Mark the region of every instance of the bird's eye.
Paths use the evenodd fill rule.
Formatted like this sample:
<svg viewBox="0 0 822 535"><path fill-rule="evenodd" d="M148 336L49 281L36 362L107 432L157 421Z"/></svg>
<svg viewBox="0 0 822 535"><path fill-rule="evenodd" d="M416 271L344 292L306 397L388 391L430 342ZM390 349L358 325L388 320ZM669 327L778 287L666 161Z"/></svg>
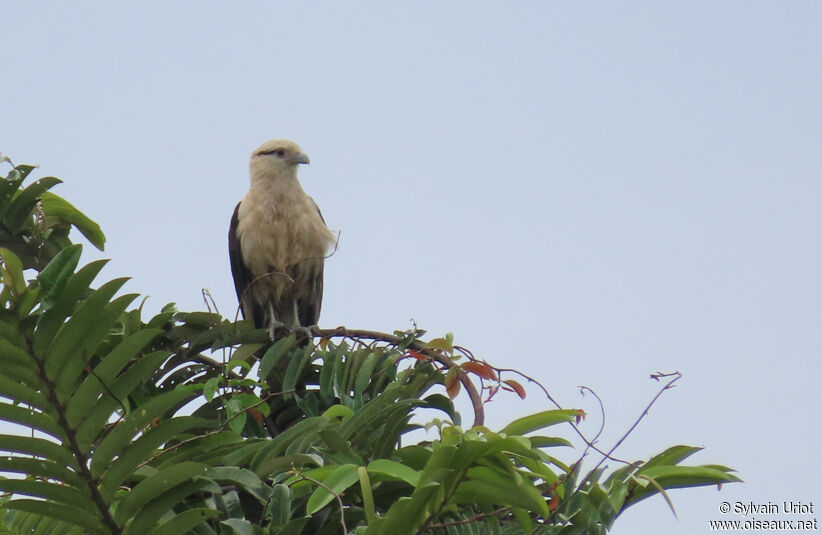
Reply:
<svg viewBox="0 0 822 535"><path fill-rule="evenodd" d="M278 157L284 157L287 153L288 152L284 149L280 148L281 149L275 149L267 151L262 151L258 154L262 156L267 155L275 155Z"/></svg>

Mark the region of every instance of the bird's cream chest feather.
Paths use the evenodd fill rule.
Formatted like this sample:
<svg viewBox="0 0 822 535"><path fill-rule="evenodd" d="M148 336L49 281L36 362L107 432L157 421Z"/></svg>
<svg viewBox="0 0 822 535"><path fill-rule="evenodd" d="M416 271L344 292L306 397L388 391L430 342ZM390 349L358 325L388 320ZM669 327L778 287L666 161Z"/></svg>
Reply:
<svg viewBox="0 0 822 535"><path fill-rule="evenodd" d="M265 287L280 295L286 286L295 282L290 276L310 273L314 267L321 269L323 261L335 240L334 236L324 223L314 202L294 180L294 184L277 181L262 181L254 184L239 206L237 234L240 239L243 258L254 277L265 277L265 282L258 280L258 289Z"/></svg>

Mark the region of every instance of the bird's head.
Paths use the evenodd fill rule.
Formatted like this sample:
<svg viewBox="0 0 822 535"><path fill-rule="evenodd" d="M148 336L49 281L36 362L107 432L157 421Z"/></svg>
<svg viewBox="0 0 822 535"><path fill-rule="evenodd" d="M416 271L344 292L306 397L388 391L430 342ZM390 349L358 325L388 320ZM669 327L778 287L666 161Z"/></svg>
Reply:
<svg viewBox="0 0 822 535"><path fill-rule="evenodd" d="M297 144L287 139L274 139L264 143L252 153L250 161L251 177L263 175L296 175L296 169L299 164L308 164L310 160Z"/></svg>

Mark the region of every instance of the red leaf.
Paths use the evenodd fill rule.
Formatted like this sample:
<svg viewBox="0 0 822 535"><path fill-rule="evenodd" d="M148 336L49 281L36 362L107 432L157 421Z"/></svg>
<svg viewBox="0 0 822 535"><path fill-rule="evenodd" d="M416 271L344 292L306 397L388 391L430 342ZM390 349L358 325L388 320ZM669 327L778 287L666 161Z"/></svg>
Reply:
<svg viewBox="0 0 822 535"><path fill-rule="evenodd" d="M556 492L558 485L559 481L555 481L551 487L549 493L550 497L549 506L549 511L552 512L558 507L559 502L559 498Z"/></svg>
<svg viewBox="0 0 822 535"><path fill-rule="evenodd" d="M499 386L496 385L488 389L488 395L485 401L485 403L492 401L493 397L497 394L499 390Z"/></svg>
<svg viewBox="0 0 822 535"><path fill-rule="evenodd" d="M493 380L497 380L497 375L495 370L491 366L486 363L477 361L471 361L462 365L462 367L466 372L470 372L475 374L482 378Z"/></svg>
<svg viewBox="0 0 822 535"><path fill-rule="evenodd" d="M430 360L426 356L418 352L411 350L407 351L408 355L420 361L425 361Z"/></svg>
<svg viewBox="0 0 822 535"><path fill-rule="evenodd" d="M263 414L260 410L253 407L248 409L249 414L258 424L262 425L263 419Z"/></svg>
<svg viewBox="0 0 822 535"><path fill-rule="evenodd" d="M503 383L509 386L512 391L516 392L521 399L526 399L526 392L524 388L521 384L514 380L504 380Z"/></svg>
<svg viewBox="0 0 822 535"><path fill-rule="evenodd" d="M460 392L461 384L459 380L459 367L452 367L447 373L445 379L445 385L446 391L450 399L455 399Z"/></svg>

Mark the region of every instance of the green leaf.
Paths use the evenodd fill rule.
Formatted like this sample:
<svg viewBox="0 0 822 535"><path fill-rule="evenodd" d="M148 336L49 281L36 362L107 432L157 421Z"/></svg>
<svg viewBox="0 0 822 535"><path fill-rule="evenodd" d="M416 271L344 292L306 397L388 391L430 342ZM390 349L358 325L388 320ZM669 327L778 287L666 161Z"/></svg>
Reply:
<svg viewBox="0 0 822 535"><path fill-rule="evenodd" d="M434 338L425 344L425 348L436 349L449 353L453 352L453 346L451 342L445 338Z"/></svg>
<svg viewBox="0 0 822 535"><path fill-rule="evenodd" d="M43 193L55 185L63 182L55 177L44 177L34 182L16 195L8 208L4 218L5 225L14 233L19 232L32 217L32 212Z"/></svg>
<svg viewBox="0 0 822 535"><path fill-rule="evenodd" d="M362 466L358 466L358 477L360 484L363 501L363 505L366 515L366 521L370 523L376 520L375 504L374 503L373 492L370 479L366 467Z"/></svg>
<svg viewBox="0 0 822 535"><path fill-rule="evenodd" d="M458 419L458 415L451 399L444 395L436 393L425 397L424 400L428 407L438 409L442 411L450 417L455 423Z"/></svg>
<svg viewBox="0 0 822 535"><path fill-rule="evenodd" d="M46 479L59 481L74 487L81 487L85 485L85 481L72 470L68 468L63 464L46 459L40 459L26 458L14 456L0 457L0 470L4 473L8 472L22 474L29 477L36 476Z"/></svg>
<svg viewBox="0 0 822 535"><path fill-rule="evenodd" d="M124 481L130 477L134 469L162 451L158 449L161 445L169 443L183 433L196 428L206 428L210 426L207 420L193 416L180 416L161 422L157 425L147 430L135 441L128 445L106 469L103 476L100 488L105 498L110 499Z"/></svg>
<svg viewBox="0 0 822 535"><path fill-rule="evenodd" d="M196 477L190 480L179 482L169 486L168 490L162 491L143 505L139 509L126 524L123 535L143 535L156 526L161 519L168 516L174 508L193 494L203 491L219 494L221 491L220 487L203 477Z"/></svg>
<svg viewBox="0 0 822 535"><path fill-rule="evenodd" d="M82 268L70 278L60 293L54 305L39 318L34 336L34 353L40 357L44 356L55 335L69 315L74 311L76 303L84 296L93 280L108 260L99 260L90 263Z"/></svg>
<svg viewBox="0 0 822 535"><path fill-rule="evenodd" d="M353 416L354 412L351 408L341 405L333 405L326 410L321 416L327 419L332 420L339 418L343 420Z"/></svg>
<svg viewBox="0 0 822 535"><path fill-rule="evenodd" d="M35 166L22 164L13 167L6 179L10 182L13 189L17 189L22 181L26 179L33 170L38 168L40 166ZM0 158L0 162L7 162L11 165L13 165L10 159L5 155Z"/></svg>
<svg viewBox="0 0 822 535"><path fill-rule="evenodd" d="M401 448L395 451L396 456L402 460L402 464L416 470L423 470L433 454L430 448L419 445L409 445Z"/></svg>
<svg viewBox="0 0 822 535"><path fill-rule="evenodd" d="M240 495L235 488L228 489L223 486L220 493L218 496L214 496L217 508L223 512L223 515L232 518L241 519L245 517L243 509L243 505L240 498Z"/></svg>
<svg viewBox="0 0 822 535"><path fill-rule="evenodd" d="M184 462L171 467L167 467L137 484L131 492L127 494L117 507L114 513L114 518L121 526L129 519L133 518L141 508L157 497L175 486L193 479L206 473L207 468L204 464L192 462Z"/></svg>
<svg viewBox="0 0 822 535"><path fill-rule="evenodd" d="M218 388L220 387L221 379L220 377L211 377L205 384L203 390L203 394L205 399L210 402L214 397Z"/></svg>
<svg viewBox="0 0 822 535"><path fill-rule="evenodd" d="M274 532L277 535L301 535L306 524L312 517L305 516L290 520L280 531Z"/></svg>
<svg viewBox="0 0 822 535"><path fill-rule="evenodd" d="M351 393L351 385L361 362L365 355L364 351L353 351L353 350L345 356L345 359L339 359L335 364L335 368L333 372L337 394L341 396L349 396Z"/></svg>
<svg viewBox="0 0 822 535"><path fill-rule="evenodd" d="M308 346L302 351L296 351L291 354L291 361L288 366L283 381L282 390L285 394L283 398L288 399L294 396L292 391L296 390L297 383L300 379L305 366L311 361L312 355Z"/></svg>
<svg viewBox="0 0 822 535"><path fill-rule="evenodd" d="M549 513L548 506L538 489L526 478L519 476L512 477L510 473L505 472L484 466L474 466L467 471L466 478L458 487L452 499L456 503L475 503L493 505L499 504L502 496L507 504L511 504L538 512L546 517Z"/></svg>
<svg viewBox="0 0 822 535"><path fill-rule="evenodd" d="M358 466L350 464L344 464L336 467L322 482L324 486L320 486L313 492L306 505L306 514L312 515L324 507L336 497L358 481Z"/></svg>
<svg viewBox="0 0 822 535"><path fill-rule="evenodd" d="M262 379L267 379L280 361L295 345L295 336L292 335L278 340L266 351L261 360L259 375Z"/></svg>
<svg viewBox="0 0 822 535"><path fill-rule="evenodd" d="M274 457L268 458L265 463L261 468L261 473L267 473L268 477L272 478L278 474L293 469L302 469L310 466L323 467L323 458L316 454L291 454L289 455L281 455Z"/></svg>
<svg viewBox="0 0 822 535"><path fill-rule="evenodd" d="M621 511L629 490L627 484L619 480L615 480L611 482L608 494L608 499L613 511L617 512Z"/></svg>
<svg viewBox="0 0 822 535"><path fill-rule="evenodd" d="M571 422L580 414L580 410L570 409L558 409L545 411L524 417L513 421L499 432L509 435L525 435L531 432L560 423Z"/></svg>
<svg viewBox="0 0 822 535"><path fill-rule="evenodd" d="M68 320L58 331L54 339L49 346L45 356L45 368L47 375L50 379L56 379L59 373L72 361L79 362L80 368L85 367L85 359L92 349L96 347L111 327L108 321L104 322L99 320L111 298L128 279L120 278L108 282L102 286L81 303Z"/></svg>
<svg viewBox="0 0 822 535"><path fill-rule="evenodd" d="M46 192L42 194L41 199L43 210L47 218L54 219L60 222L73 225L87 240L99 250L103 251L106 239L99 225L77 209L70 203L61 197L50 192Z"/></svg>
<svg viewBox="0 0 822 535"><path fill-rule="evenodd" d="M420 480L417 486L418 489L426 485L430 482L439 480L443 473L453 472L452 465L457 449L455 446L447 445L442 445L440 442L434 450L428 460L420 475Z"/></svg>
<svg viewBox="0 0 822 535"><path fill-rule="evenodd" d="M190 440L173 449L166 448L157 463L158 469L187 460L206 463L213 465L224 464L237 465L227 460L229 455L240 453L239 458L243 460L245 464L252 453L243 454L243 445L250 446L253 454L254 447L258 448L262 445L259 439L249 439L245 440L240 436L228 430L211 434L203 434L194 440Z"/></svg>
<svg viewBox="0 0 822 535"><path fill-rule="evenodd" d="M371 435L376 428L383 426L386 422L386 412L390 412L396 409L410 411L413 407L425 404L422 400L414 399L399 400L386 392L373 399L342 422L339 428L339 433L345 438L354 442L359 438L365 438ZM398 394L398 392L392 392L392 394Z"/></svg>
<svg viewBox="0 0 822 535"><path fill-rule="evenodd" d="M368 464L367 468L370 473L383 475L404 481L413 487L418 485L420 478L420 473L406 465L398 462L386 459L377 459Z"/></svg>
<svg viewBox="0 0 822 535"><path fill-rule="evenodd" d="M142 405L132 412L122 421L118 422L99 444L92 459L91 470L95 476L99 476L110 464L113 458L121 453L127 445L131 443L135 435L143 430L154 420L161 417L166 411L195 397L193 393L180 390L175 390L158 395Z"/></svg>
<svg viewBox="0 0 822 535"><path fill-rule="evenodd" d="M338 361L342 358L340 356L336 351L323 356L323 365L321 369L319 382L320 386L320 393L323 398L331 398L333 394L333 381L334 375L333 373Z"/></svg>
<svg viewBox="0 0 822 535"><path fill-rule="evenodd" d="M206 472L207 477L218 482L230 482L238 485L263 503L267 500L270 490L254 472L244 468L229 466L222 466L220 467L211 467Z"/></svg>
<svg viewBox="0 0 822 535"><path fill-rule="evenodd" d="M231 355L230 362L229 361L230 368L240 365L248 365L248 362L264 344L260 343L245 343L235 350Z"/></svg>
<svg viewBox="0 0 822 535"><path fill-rule="evenodd" d="M31 314L33 308L40 303L41 288L35 285L35 286L26 288L18 298L14 304L14 311L17 318L25 318Z"/></svg>
<svg viewBox="0 0 822 535"><path fill-rule="evenodd" d="M331 452L336 455L343 455L353 459L357 457L357 455L352 449L349 443L333 428L326 428L319 433L320 437Z"/></svg>
<svg viewBox="0 0 822 535"><path fill-rule="evenodd" d="M88 374L67 404L66 415L69 425L75 428L88 415L90 410L101 396L110 396L112 385L121 371L153 340L163 331L157 329L144 329L126 337L109 352L94 369L93 373ZM154 358L158 362L163 359L158 356ZM121 400L125 398L121 391Z"/></svg>
<svg viewBox="0 0 822 535"><path fill-rule="evenodd" d="M92 514L96 513L96 507L88 494L70 486L40 481L11 479L0 479L0 490L16 495L25 495L42 498L52 503L62 504L84 510L85 514Z"/></svg>
<svg viewBox="0 0 822 535"><path fill-rule="evenodd" d="M558 437L536 436L530 436L529 439L533 448L541 448L561 446L573 447L573 444L569 441L565 439Z"/></svg>
<svg viewBox="0 0 822 535"><path fill-rule="evenodd" d="M424 486L416 489L410 498L406 497L400 498L391 506L384 516L384 521L379 524L372 524L366 532L366 535L377 533L395 535L414 534L429 517L429 509L440 491L440 485L432 481Z"/></svg>
<svg viewBox="0 0 822 535"><path fill-rule="evenodd" d="M70 451L51 441L40 438L0 434L0 450L34 456L47 458L56 462L61 463L65 466L77 469L76 460Z"/></svg>
<svg viewBox="0 0 822 535"><path fill-rule="evenodd" d="M742 480L735 475L714 468L703 466L654 466L648 469L640 469L632 481L630 497L625 501L625 508L658 492L658 487L665 489L714 485L731 482L738 482ZM652 483L652 485L642 484L636 485L636 478L640 478Z"/></svg>
<svg viewBox="0 0 822 535"><path fill-rule="evenodd" d="M221 512L204 507L200 507L187 510L175 516L150 532L149 535L179 535L189 532L209 519L219 516Z"/></svg>
<svg viewBox="0 0 822 535"><path fill-rule="evenodd" d="M97 322L86 331L86 338L77 346L77 351L82 352L79 358L66 359L57 376L55 385L59 399L69 399L74 393L78 385L78 381L89 364L84 356L96 354L99 347L110 333L112 328L127 306L136 298L138 294L127 294L115 299L105 306L97 318ZM69 321L67 325L71 324L83 308L82 304L78 310ZM60 339L60 332L56 338ZM50 360L47 356L47 365ZM75 327L80 328L80 323ZM90 299L96 296L92 295Z"/></svg>
<svg viewBox="0 0 822 535"><path fill-rule="evenodd" d="M289 522L291 515L292 492L289 486L282 484L273 485L272 493L267 510L269 518L270 516L272 526L279 527L285 526Z"/></svg>
<svg viewBox="0 0 822 535"><path fill-rule="evenodd" d="M381 393L396 379L397 371L397 362L400 356L400 353L391 353L383 352L378 359L377 370L372 378L370 389L373 394Z"/></svg>
<svg viewBox="0 0 822 535"><path fill-rule="evenodd" d="M221 524L225 525L231 528L233 533L237 535L254 535L254 531L253 527L247 520L243 520L238 518L230 518L221 522Z"/></svg>
<svg viewBox="0 0 822 535"><path fill-rule="evenodd" d="M65 248L58 253L38 275L38 281L43 289L42 306L41 311L45 312L50 309L57 303L59 295L63 290L67 282L74 272L78 264L82 251L82 246L78 244Z"/></svg>
<svg viewBox="0 0 822 535"><path fill-rule="evenodd" d="M354 393L360 395L364 392L372 378L374 368L377 362L378 355L372 352L367 355L357 373L354 385Z"/></svg>
<svg viewBox="0 0 822 535"><path fill-rule="evenodd" d="M312 417L301 421L283 432L268 442L255 456L250 464L250 468L260 477L264 477L269 474L272 465L286 448L295 441L318 436L319 432L323 430L330 422L322 417Z"/></svg>
<svg viewBox="0 0 822 535"><path fill-rule="evenodd" d="M124 413L127 409L124 404L135 388L148 379L158 367L167 357L166 352L156 352L145 356L130 366L113 382L108 383L104 393L92 406L87 409L87 414L76 428L76 435L78 443L83 451L87 451L90 446L116 410ZM182 403L184 399L194 397L194 393L185 394L181 391L174 391L159 396L163 401L155 397L150 403L163 403L160 408L155 409L153 404L139 409L151 411L151 418L144 420L135 420L143 413L123 415L134 422L132 432L137 433L140 427L144 427L170 407L177 403ZM101 458L101 453L106 451L109 446L104 444L98 447L92 462L94 467L94 461ZM126 429L121 429L122 422L118 422L113 430L118 433L125 433ZM117 447L121 447L130 441L131 437L126 437ZM111 458L107 458L106 463L110 462Z"/></svg>
<svg viewBox="0 0 822 535"><path fill-rule="evenodd" d="M655 466L666 465L674 465L678 464L687 458L703 449L700 447L682 445L678 445L668 448L663 452L653 457L648 461L642 465L642 470L645 470Z"/></svg>
<svg viewBox="0 0 822 535"><path fill-rule="evenodd" d="M23 266L18 256L8 249L4 248L0 248L0 258L2 273L2 283L11 289L16 297L24 293L26 289L26 283L23 274Z"/></svg>
<svg viewBox="0 0 822 535"><path fill-rule="evenodd" d="M66 438L63 430L57 423L52 416L20 406L15 406L0 402L0 419L8 422L15 423L24 427L40 431L49 435L62 441Z"/></svg>
<svg viewBox="0 0 822 535"><path fill-rule="evenodd" d="M228 418L228 424L232 431L239 434L242 432L246 424L247 417L247 413L241 400L236 397L232 397L225 405Z"/></svg>
<svg viewBox="0 0 822 535"><path fill-rule="evenodd" d="M742 480L739 477L717 469L703 466L681 466L674 465L670 466L657 466L646 469L642 467L637 474L637 477L642 476L653 478L666 488L673 488L712 485L728 482L738 482Z"/></svg>
<svg viewBox="0 0 822 535"><path fill-rule="evenodd" d="M110 535L110 530L106 529L99 518L95 515L91 514L87 511L57 503L47 501L26 499L19 499L6 503L5 508L28 512L69 522L85 529L87 533L106 535Z"/></svg>
<svg viewBox="0 0 822 535"><path fill-rule="evenodd" d="M43 394L17 381L11 379L3 375L0 375L0 395L12 400L16 403L24 403L39 410L47 410L49 403Z"/></svg>
<svg viewBox="0 0 822 535"><path fill-rule="evenodd" d="M646 475L639 475L636 477L649 481L659 494L661 494L669 507L674 517L677 519L679 519L672 501L662 485L653 478ZM598 484L596 487L599 488Z"/></svg>
<svg viewBox="0 0 822 535"><path fill-rule="evenodd" d="M533 522L530 515L528 510L523 508L516 507L512 508L512 513L515 518L524 532L529 533L533 533Z"/></svg>
<svg viewBox="0 0 822 535"><path fill-rule="evenodd" d="M35 368L36 363L32 357L25 351L4 338L0 338L0 358L5 365L11 363L29 369Z"/></svg>

